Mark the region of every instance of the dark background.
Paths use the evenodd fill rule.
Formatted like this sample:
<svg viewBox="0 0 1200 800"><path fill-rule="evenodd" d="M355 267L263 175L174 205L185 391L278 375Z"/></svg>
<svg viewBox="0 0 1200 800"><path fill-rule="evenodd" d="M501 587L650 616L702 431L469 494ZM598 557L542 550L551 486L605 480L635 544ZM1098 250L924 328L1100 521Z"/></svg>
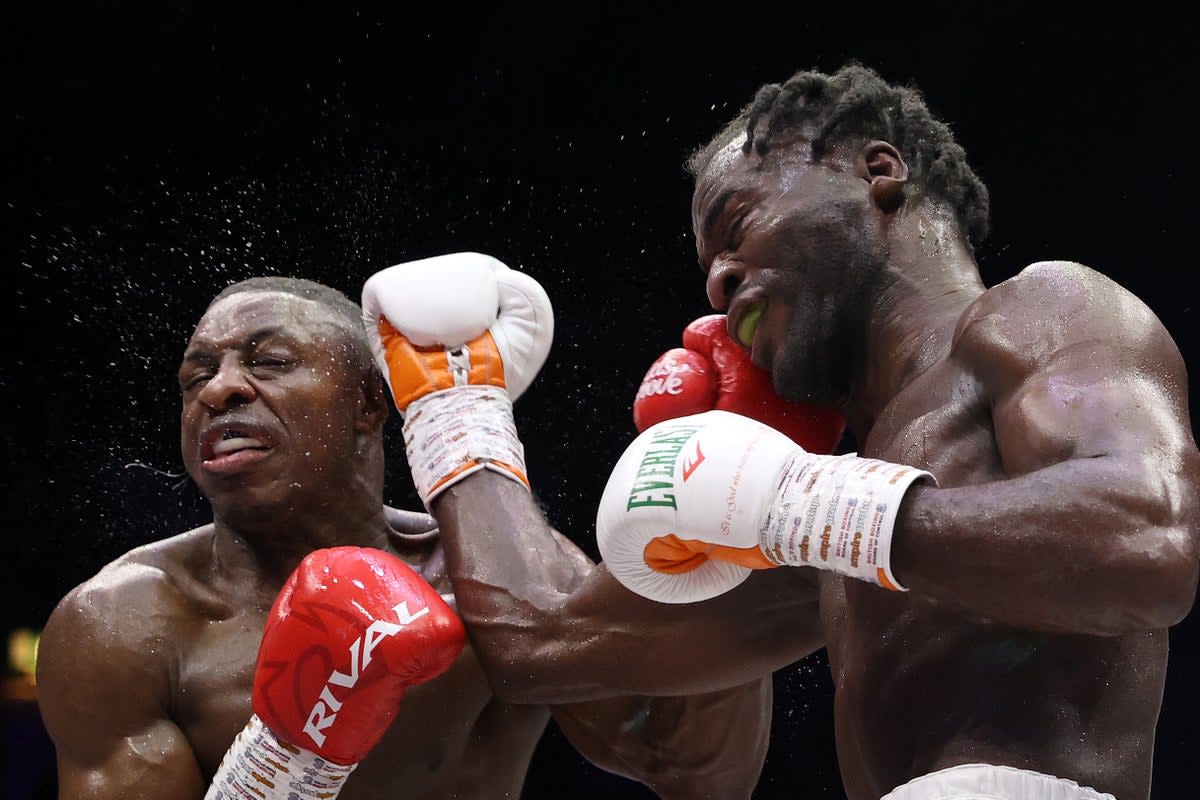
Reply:
<svg viewBox="0 0 1200 800"><path fill-rule="evenodd" d="M1191 283L1194 259L1183 243L1193 216L1182 187L1196 164L1189 120L1196 72L1180 21L1142 4L1108 16L1031 5L987 12L917 7L776 10L750 3L730 4L720 17L610 5L603 12L568 6L549 16L452 4L370 7L82 3L29 9L8 20L11 133L6 214L11 218L1 446L9 548L4 625L40 628L59 596L128 548L205 522L207 508L181 474L174 372L187 335L212 293L236 279L269 272L314 278L357 296L363 280L384 265L453 250L479 249L539 278L555 302L558 327L551 359L516 409L532 476L553 523L596 556L590 522L608 470L632 436L629 403L646 367L706 305L689 229L690 184L680 163L767 83L809 66L832 69L856 57L896 81L918 83L935 111L950 123L992 192L994 234L979 254L985 279L994 284L1035 259L1081 260L1125 284L1159 314L1191 365L1199 359ZM830 682L821 653L779 673L772 745L756 798L841 797L832 751ZM1171 664L1157 743L1154 798L1184 798L1200 743L1194 724L1200 664L1200 620L1195 612L1172 632ZM648 797L582 761L551 727L535 757L526 797ZM46 796L53 779L50 751L31 704L6 703L4 783L17 798ZM393 447L388 500L417 508L400 448Z"/></svg>

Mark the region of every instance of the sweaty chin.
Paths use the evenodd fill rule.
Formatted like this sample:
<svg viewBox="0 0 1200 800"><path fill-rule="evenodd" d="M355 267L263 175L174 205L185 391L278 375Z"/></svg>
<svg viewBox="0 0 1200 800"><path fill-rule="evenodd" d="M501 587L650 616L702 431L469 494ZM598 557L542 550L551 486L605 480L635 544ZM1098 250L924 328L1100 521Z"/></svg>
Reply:
<svg viewBox="0 0 1200 800"><path fill-rule="evenodd" d="M776 352L772 368L772 380L775 391L788 401L826 405L835 405L843 398L843 394L831 370L824 368L815 348L792 347L790 342Z"/></svg>

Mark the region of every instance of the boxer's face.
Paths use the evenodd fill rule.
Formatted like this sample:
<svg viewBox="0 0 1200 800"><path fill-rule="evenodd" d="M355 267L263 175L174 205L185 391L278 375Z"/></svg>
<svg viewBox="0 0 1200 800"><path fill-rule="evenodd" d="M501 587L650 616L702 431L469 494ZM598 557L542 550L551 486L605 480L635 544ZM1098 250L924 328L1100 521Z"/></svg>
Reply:
<svg viewBox="0 0 1200 800"><path fill-rule="evenodd" d="M283 510L302 492L309 500L327 487L344 487L346 474L354 469L360 386L349 341L332 314L316 302L279 292L244 292L229 296L210 308L198 324L185 351L178 375L182 394L181 443L185 467L212 504L217 517L230 518L239 514L271 513Z"/></svg>
<svg viewBox="0 0 1200 800"><path fill-rule="evenodd" d="M692 218L701 268L705 271L710 302L715 310L728 313L730 335L748 348L755 363L771 371L777 392L792 400L836 404L844 401L849 391L851 361L856 355L868 281L883 266L882 238L870 209L869 184L853 173L851 159L835 153L814 164L808 144L802 140L770 150L765 158L741 152L744 137L740 136L716 154L697 178L692 207Z"/></svg>

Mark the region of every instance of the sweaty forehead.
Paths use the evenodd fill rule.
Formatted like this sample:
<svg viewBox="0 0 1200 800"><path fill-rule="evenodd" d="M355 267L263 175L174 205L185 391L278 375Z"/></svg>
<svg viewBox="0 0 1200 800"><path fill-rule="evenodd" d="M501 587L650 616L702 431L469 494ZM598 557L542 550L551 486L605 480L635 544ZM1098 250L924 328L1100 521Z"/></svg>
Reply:
<svg viewBox="0 0 1200 800"><path fill-rule="evenodd" d="M197 325L191 337L191 345L235 346L257 332L267 330L276 331L291 338L302 340L317 338L339 324L332 312L319 303L290 293L266 291L247 291L233 294L216 302L205 313Z"/></svg>
<svg viewBox="0 0 1200 800"><path fill-rule="evenodd" d="M700 232L706 216L732 195L748 194L752 195L786 193L801 185L821 167L837 172L845 171L844 154L840 148L818 160L814 160L810 141L802 135L774 142L765 155L743 152L747 134L740 133L717 150L697 175L692 202L692 218L695 231Z"/></svg>
<svg viewBox="0 0 1200 800"><path fill-rule="evenodd" d="M731 186L745 166L746 158L741 149L747 135L742 132L717 150L696 176L691 208L693 227L699 230L703 215L708 207L713 203L716 197Z"/></svg>

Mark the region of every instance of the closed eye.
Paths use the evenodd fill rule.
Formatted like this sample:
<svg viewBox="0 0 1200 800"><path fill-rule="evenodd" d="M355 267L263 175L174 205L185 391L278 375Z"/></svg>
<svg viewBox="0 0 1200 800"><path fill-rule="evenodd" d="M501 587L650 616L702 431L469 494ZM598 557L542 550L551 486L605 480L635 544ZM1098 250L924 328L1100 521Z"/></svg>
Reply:
<svg viewBox="0 0 1200 800"><path fill-rule="evenodd" d="M207 372L202 373L198 373L180 378L180 386L183 391L189 390L212 378L212 374Z"/></svg>
<svg viewBox="0 0 1200 800"><path fill-rule="evenodd" d="M248 363L251 370L256 377L270 377L273 375L289 371L293 364L292 360L280 358L255 358Z"/></svg>

